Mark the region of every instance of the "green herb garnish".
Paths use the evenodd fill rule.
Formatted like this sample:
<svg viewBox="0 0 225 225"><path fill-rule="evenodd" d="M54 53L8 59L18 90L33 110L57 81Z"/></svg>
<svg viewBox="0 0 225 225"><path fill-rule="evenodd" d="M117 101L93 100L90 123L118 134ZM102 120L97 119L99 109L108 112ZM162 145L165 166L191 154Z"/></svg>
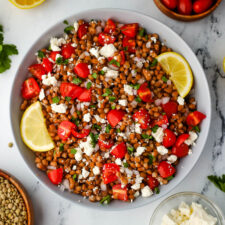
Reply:
<svg viewBox="0 0 225 225"><path fill-rule="evenodd" d="M44 51L43 53L40 49L38 52L38 57L42 59L43 58L45 57Z"/></svg>
<svg viewBox="0 0 225 225"><path fill-rule="evenodd" d="M98 75L96 74L98 73L93 73L92 76L95 80L96 79Z"/></svg>
<svg viewBox="0 0 225 225"><path fill-rule="evenodd" d="M153 161L154 161L154 157L150 154L148 156L149 160L148 164L151 165L152 165Z"/></svg>
<svg viewBox="0 0 225 225"><path fill-rule="evenodd" d="M222 191L225 192L225 175L224 173L221 177L213 175L208 176L208 179L218 188Z"/></svg>
<svg viewBox="0 0 225 225"><path fill-rule="evenodd" d="M65 100L69 102L71 99L72 98L67 96L66 95Z"/></svg>
<svg viewBox="0 0 225 225"><path fill-rule="evenodd" d="M139 103L143 101L141 99L138 95L136 99L135 97L135 101Z"/></svg>
<svg viewBox="0 0 225 225"><path fill-rule="evenodd" d="M64 144L62 143L60 143L59 148L60 151L62 152L64 149Z"/></svg>
<svg viewBox="0 0 225 225"><path fill-rule="evenodd" d="M70 34L73 29L74 31L74 27L70 25L71 26L67 26L64 30L64 31L66 34Z"/></svg>
<svg viewBox="0 0 225 225"><path fill-rule="evenodd" d="M57 96L55 97L53 97L52 100L53 103L58 104L60 100L61 99Z"/></svg>
<svg viewBox="0 0 225 225"><path fill-rule="evenodd" d="M155 187L154 190L155 193L158 194L160 193L159 187Z"/></svg>
<svg viewBox="0 0 225 225"><path fill-rule="evenodd" d="M128 47L124 47L124 50L127 51L128 49Z"/></svg>
<svg viewBox="0 0 225 225"><path fill-rule="evenodd" d="M90 108L96 108L96 105L90 105Z"/></svg>
<svg viewBox="0 0 225 225"><path fill-rule="evenodd" d="M63 64L68 64L69 60L68 62L68 59L63 60L63 58L61 57L57 57L56 62L55 60L56 64L60 65Z"/></svg>
<svg viewBox="0 0 225 225"><path fill-rule="evenodd" d="M121 133L121 132L120 128L117 128L116 131L117 133Z"/></svg>
<svg viewBox="0 0 225 225"><path fill-rule="evenodd" d="M78 151L74 148L72 149L71 150L71 154L76 154L77 152Z"/></svg>
<svg viewBox="0 0 225 225"><path fill-rule="evenodd" d="M170 176L166 178L168 181L172 180L174 177L175 176Z"/></svg>
<svg viewBox="0 0 225 225"><path fill-rule="evenodd" d="M91 82L88 82L86 88L89 89L91 88L92 84Z"/></svg>
<svg viewBox="0 0 225 225"><path fill-rule="evenodd" d="M120 63L114 59L113 59L108 63L110 64L117 65L115 66L120 67Z"/></svg>
<svg viewBox="0 0 225 225"><path fill-rule="evenodd" d="M159 127L160 126L156 125L152 128L152 132L155 133L156 133Z"/></svg>
<svg viewBox="0 0 225 225"><path fill-rule="evenodd" d="M194 126L193 129L195 131L199 133L200 133L200 129L199 126Z"/></svg>
<svg viewBox="0 0 225 225"><path fill-rule="evenodd" d="M139 89L141 85L137 83L138 84L130 84L130 86L137 90Z"/></svg>
<svg viewBox="0 0 225 225"><path fill-rule="evenodd" d="M111 108L114 109L117 107L114 105L112 105Z"/></svg>
<svg viewBox="0 0 225 225"><path fill-rule="evenodd" d="M100 125L96 124L93 124L92 128L94 129L101 130L102 129Z"/></svg>
<svg viewBox="0 0 225 225"><path fill-rule="evenodd" d="M102 69L99 73L102 75L106 74L105 73Z"/></svg>
<svg viewBox="0 0 225 225"><path fill-rule="evenodd" d="M71 121L77 125L78 127L80 123L80 120L79 119L72 116Z"/></svg>
<svg viewBox="0 0 225 225"><path fill-rule="evenodd" d="M98 135L93 133L90 133L91 140L91 144L93 147L94 149L96 145L98 140Z"/></svg>
<svg viewBox="0 0 225 225"><path fill-rule="evenodd" d="M106 195L108 196L103 197L100 202L102 204L109 204L111 200L111 196L110 195Z"/></svg>
<svg viewBox="0 0 225 225"><path fill-rule="evenodd" d="M141 134L142 138L145 139L150 139L150 140L154 138L150 135L145 134Z"/></svg>
<svg viewBox="0 0 225 225"><path fill-rule="evenodd" d="M110 102L114 102L116 99L117 98L113 96L109 96L109 100Z"/></svg>
<svg viewBox="0 0 225 225"><path fill-rule="evenodd" d="M148 40L148 36L147 34L143 37L147 40Z"/></svg>
<svg viewBox="0 0 225 225"><path fill-rule="evenodd" d="M110 124L109 123L106 127L105 132L108 133L110 132L111 128L112 128Z"/></svg>
<svg viewBox="0 0 225 225"><path fill-rule="evenodd" d="M76 180L77 176L77 174L74 174L73 176L73 180Z"/></svg>
<svg viewBox="0 0 225 225"><path fill-rule="evenodd" d="M112 93L111 89L107 88L105 89L105 93L101 96L105 97L111 95L109 94L113 94Z"/></svg>
<svg viewBox="0 0 225 225"><path fill-rule="evenodd" d="M77 84L77 85L83 82L81 80L80 78L76 78L74 77L72 81L72 83Z"/></svg>
<svg viewBox="0 0 225 225"><path fill-rule="evenodd" d="M168 80L164 75L162 78L163 82L165 82L165 84Z"/></svg>
<svg viewBox="0 0 225 225"><path fill-rule="evenodd" d="M124 162L123 165L126 169L127 168L129 167L129 164L126 162Z"/></svg>
<svg viewBox="0 0 225 225"><path fill-rule="evenodd" d="M128 153L131 154L134 152L134 148L130 146L128 148L127 146Z"/></svg>
<svg viewBox="0 0 225 225"><path fill-rule="evenodd" d="M142 27L139 31L138 35L142 37L143 37L145 33L145 29L143 28Z"/></svg>
<svg viewBox="0 0 225 225"><path fill-rule="evenodd" d="M158 61L157 59L154 59L150 65L150 67L153 67L157 65Z"/></svg>
<svg viewBox="0 0 225 225"><path fill-rule="evenodd" d="M81 112L80 111L76 111L77 115L81 115Z"/></svg>
<svg viewBox="0 0 225 225"><path fill-rule="evenodd" d="M64 20L63 23L67 25L69 24L67 20Z"/></svg>

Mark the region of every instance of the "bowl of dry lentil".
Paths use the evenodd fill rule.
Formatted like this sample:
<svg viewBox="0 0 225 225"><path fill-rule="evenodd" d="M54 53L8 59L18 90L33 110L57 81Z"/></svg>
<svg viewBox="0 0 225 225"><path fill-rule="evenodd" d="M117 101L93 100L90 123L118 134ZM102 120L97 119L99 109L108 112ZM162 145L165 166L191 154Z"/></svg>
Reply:
<svg viewBox="0 0 225 225"><path fill-rule="evenodd" d="M0 224L3 225L14 224L33 225L33 212L31 202L25 190L21 184L12 176L4 171L0 170Z"/></svg>
<svg viewBox="0 0 225 225"><path fill-rule="evenodd" d="M132 11L116 9L96 9L76 14L65 21L57 24L38 38L24 58L17 72L12 89L10 109L13 132L20 152L25 162L38 179L50 189L62 197L86 207L104 210L116 210L129 209L149 204L169 192L183 180L198 161L207 139L211 118L211 101L208 84L203 70L195 55L185 42L175 33L165 25L145 15ZM41 110L46 122L48 131L54 143L54 149L42 152L32 152L24 143L20 134L20 123L23 112L33 105ZM182 55L188 62L194 75L194 85L190 94L183 99L179 95L175 86L169 81L169 76L161 68L156 59L159 54L173 51ZM197 124L204 119L201 125L201 133L198 126L190 127L186 121L190 114L198 118ZM180 140L184 147L185 155L177 154L178 148L172 148L171 140ZM168 143L160 144L160 133L164 132L163 137L168 136ZM29 81L35 89L27 91ZM124 201L113 201L108 204L113 199L119 199ZM32 77L28 77L28 68ZM177 112L173 112L174 104ZM150 87L144 83L151 83ZM137 39L134 43L134 35ZM111 55L112 51L117 55ZM66 34L62 34L62 29Z"/></svg>

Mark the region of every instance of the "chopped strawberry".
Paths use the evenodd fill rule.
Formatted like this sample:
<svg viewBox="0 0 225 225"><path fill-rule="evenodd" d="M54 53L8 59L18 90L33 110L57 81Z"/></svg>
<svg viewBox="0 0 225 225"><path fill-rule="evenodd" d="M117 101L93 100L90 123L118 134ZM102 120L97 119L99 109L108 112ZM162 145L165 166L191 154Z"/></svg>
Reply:
<svg viewBox="0 0 225 225"><path fill-rule="evenodd" d="M138 23L133 23L131 24L127 24L123 26L120 28L122 33L126 36L129 37L134 38L136 35L139 27Z"/></svg>
<svg viewBox="0 0 225 225"><path fill-rule="evenodd" d="M176 136L171 130L167 129L165 129L164 134L163 141L163 145L167 148L168 148L174 145L176 141Z"/></svg>
<svg viewBox="0 0 225 225"><path fill-rule="evenodd" d="M117 184L112 187L113 195L113 199L119 199L117 200L127 201L128 199L128 191L126 186L124 187L121 186L121 184Z"/></svg>
<svg viewBox="0 0 225 225"><path fill-rule="evenodd" d="M104 31L106 33L111 33L116 30L116 25L112 19L108 19L106 23L106 25Z"/></svg>
<svg viewBox="0 0 225 225"><path fill-rule="evenodd" d="M139 97L145 102L151 102L152 100L152 95L150 89L148 87L148 83L146 82L144 83L140 86L140 87L137 92L138 92Z"/></svg>
<svg viewBox="0 0 225 225"><path fill-rule="evenodd" d="M48 58L43 58L42 64L48 74L50 72L51 73L53 69L53 63L51 62L50 61Z"/></svg>
<svg viewBox="0 0 225 225"><path fill-rule="evenodd" d="M133 114L133 119L141 125L139 126L143 129L147 129L149 127L150 123L150 116L147 110L145 109L140 109L140 110Z"/></svg>
<svg viewBox="0 0 225 225"><path fill-rule="evenodd" d="M125 155L127 152L127 148L125 142L123 142L119 144L112 148L112 149L110 153L116 157L117 158L118 158L122 159Z"/></svg>
<svg viewBox="0 0 225 225"><path fill-rule="evenodd" d="M113 35L102 32L103 33L100 33L98 37L98 41L102 46L106 44L113 44L116 40L115 36L113 36Z"/></svg>
<svg viewBox="0 0 225 225"><path fill-rule="evenodd" d="M114 109L115 110L110 110L107 115L107 119L111 126L114 127L121 121L125 114L126 113L122 110L118 110Z"/></svg>
<svg viewBox="0 0 225 225"><path fill-rule="evenodd" d="M160 175L162 178L166 178L172 176L176 171L176 169L169 163L165 161L163 161L159 163L158 167L158 171Z"/></svg>
<svg viewBox="0 0 225 225"><path fill-rule="evenodd" d="M80 25L77 32L78 36L80 39L85 35L87 34L88 30L88 23L83 23L85 24Z"/></svg>
<svg viewBox="0 0 225 225"><path fill-rule="evenodd" d="M40 80L42 80L42 76L46 74L46 71L42 64L35 64L31 65L28 69L31 74Z"/></svg>
<svg viewBox="0 0 225 225"><path fill-rule="evenodd" d="M71 43L69 43L62 46L62 52L61 53L64 59L66 59L71 58L72 54L76 53L75 52L75 48L73 47L72 47Z"/></svg>

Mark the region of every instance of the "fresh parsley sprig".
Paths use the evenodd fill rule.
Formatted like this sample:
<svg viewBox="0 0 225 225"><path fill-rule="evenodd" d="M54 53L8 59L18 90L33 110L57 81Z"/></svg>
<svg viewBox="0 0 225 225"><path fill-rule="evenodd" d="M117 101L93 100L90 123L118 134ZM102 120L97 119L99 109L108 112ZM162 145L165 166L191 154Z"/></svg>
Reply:
<svg viewBox="0 0 225 225"><path fill-rule="evenodd" d="M225 192L225 175L224 173L221 177L213 175L208 176L208 179L218 188L222 191Z"/></svg>

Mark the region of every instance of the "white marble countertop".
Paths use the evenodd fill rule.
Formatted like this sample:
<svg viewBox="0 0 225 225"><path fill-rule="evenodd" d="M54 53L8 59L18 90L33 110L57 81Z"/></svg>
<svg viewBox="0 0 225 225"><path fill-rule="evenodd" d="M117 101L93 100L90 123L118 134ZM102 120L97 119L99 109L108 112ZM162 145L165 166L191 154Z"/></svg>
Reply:
<svg viewBox="0 0 225 225"><path fill-rule="evenodd" d="M152 0L84 0L80 1L76 0L48 0L42 5L36 8L29 10L19 10L5 0L0 0L0 24L4 24L5 34L5 39L8 43L12 43L16 44L19 50L19 55L14 57L11 70L5 73L0 75L0 95L1 100L0 119L1 123L0 130L0 168L7 170L16 176L21 180L31 197L34 206L35 216L35 224L42 225L67 225L71 224L88 225L96 224L103 225L120 225L124 224L135 225L139 224L148 225L152 213L156 206L165 198L169 195L182 191L193 191L205 194L217 204L225 214L225 193L215 188L212 184L207 181L207 175L215 173L219 175L225 173L225 153L224 149L225 125L225 74L222 68L222 61L225 54L225 18L224 14L225 8L225 1L223 1L218 9L210 16L202 20L190 23L186 23L175 21L165 16L157 9ZM41 33L45 31L57 22L80 11L96 7L109 8L107 7L132 9L146 14L155 18L169 26L183 38L190 46L197 55L205 70L211 90L213 107L212 128L205 149L199 161L195 167L182 183L166 196L159 200L144 207L132 210L119 212L105 212L87 209L71 203L50 192L43 186L38 181L30 172L23 161L16 147L11 148L7 147L9 142L14 142L10 126L9 109L9 100L12 83L17 69L24 55L32 44Z"/></svg>

